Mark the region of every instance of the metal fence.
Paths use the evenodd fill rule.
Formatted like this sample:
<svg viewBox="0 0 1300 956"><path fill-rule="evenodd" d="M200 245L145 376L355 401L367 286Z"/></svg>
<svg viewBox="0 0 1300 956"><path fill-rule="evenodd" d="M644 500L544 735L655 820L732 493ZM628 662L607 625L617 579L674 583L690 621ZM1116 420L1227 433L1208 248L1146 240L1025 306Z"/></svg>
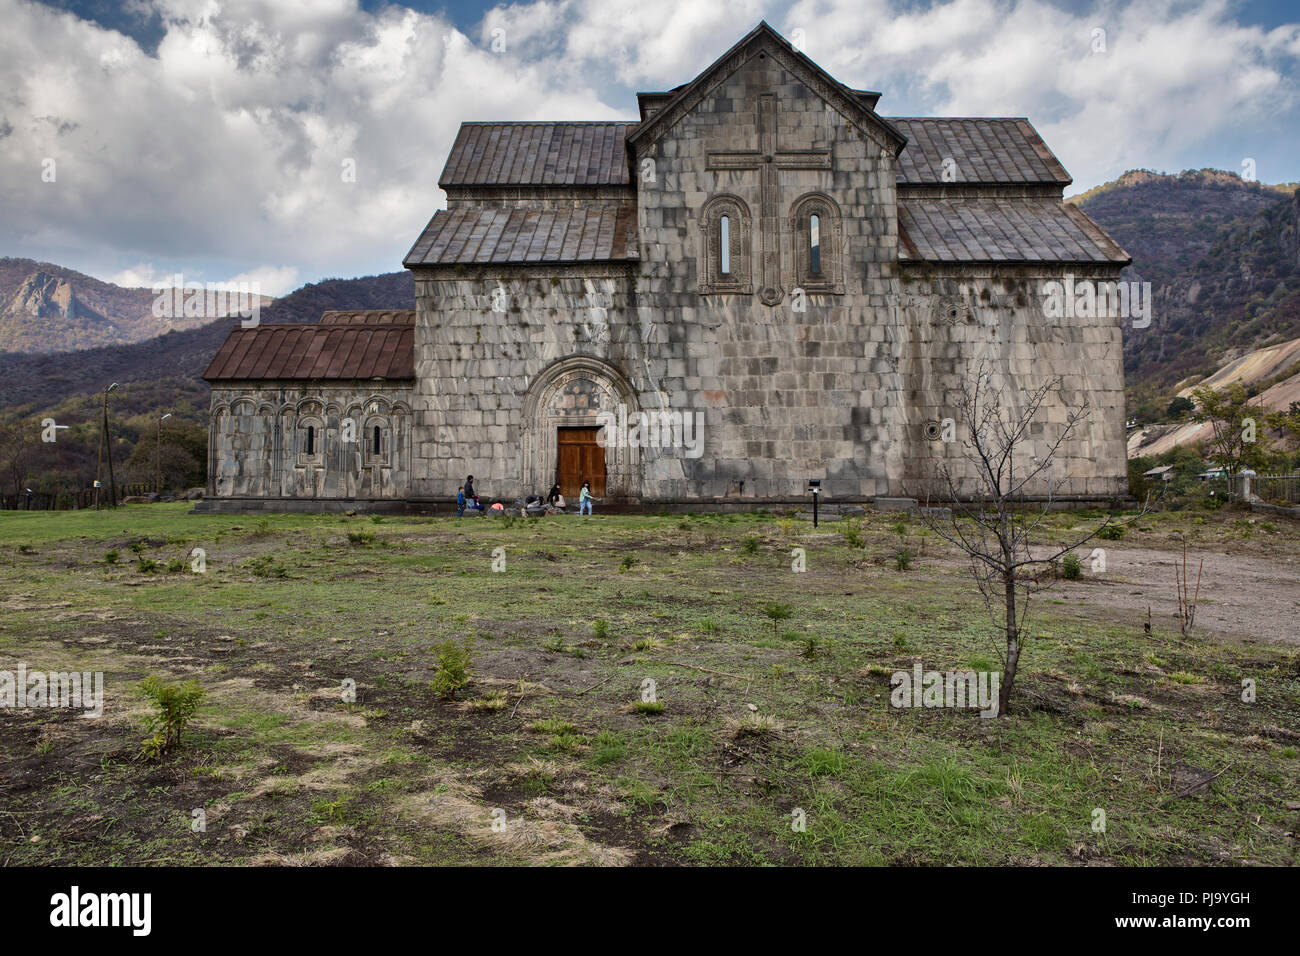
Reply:
<svg viewBox="0 0 1300 956"><path fill-rule="evenodd" d="M1255 475L1250 477L1250 493L1266 502L1285 504L1300 504L1300 475L1292 475ZM1227 479L1228 489L1233 496L1240 496L1244 489L1244 479L1240 474Z"/></svg>

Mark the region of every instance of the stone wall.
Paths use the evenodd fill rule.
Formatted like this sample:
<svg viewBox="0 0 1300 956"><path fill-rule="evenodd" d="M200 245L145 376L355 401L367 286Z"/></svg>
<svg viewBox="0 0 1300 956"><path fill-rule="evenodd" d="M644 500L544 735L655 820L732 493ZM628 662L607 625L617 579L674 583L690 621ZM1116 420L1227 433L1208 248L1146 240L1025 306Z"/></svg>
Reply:
<svg viewBox="0 0 1300 956"><path fill-rule="evenodd" d="M272 381L213 387L211 407L208 494L215 497L308 498L405 498L411 491L411 385L337 382L290 386ZM378 454L374 445L374 428L379 427ZM309 450L307 429L312 428Z"/></svg>
<svg viewBox="0 0 1300 956"><path fill-rule="evenodd" d="M921 496L942 462L967 494L977 488L960 407L963 385L970 386L981 373L988 373L987 390L1003 406L1003 420L1016 420L1034 392L1046 383L1060 383L1033 421L1015 467L1025 475L1037 459L1044 460L1074 410L1085 414L1054 454L1054 468L1023 488L1025 495L1106 496L1127 494L1125 407L1122 361L1122 323L1119 316L1049 318L1044 310L1043 283L1062 279L1063 270L1034 267L944 269L904 267L899 313L901 322L898 365L905 392L901 409L907 433L899 482L901 493ZM1077 280L1109 281L1118 277L1117 268L1073 272ZM952 441L944 441L944 419L953 420Z"/></svg>
<svg viewBox="0 0 1300 956"><path fill-rule="evenodd" d="M703 416L702 454L652 447L607 449L608 495L633 501L804 500L808 478L820 478L827 500L913 494L941 459L960 474L962 445L929 438L926 426L954 416L962 379L984 362L1010 407L1039 384L1059 376L1064 392L1036 420L1027 454L1041 453L1073 407L1090 406L1090 418L1059 452L1063 494L1107 496L1126 492L1120 323L1118 319L1053 320L1044 315L1039 282L1054 275L1027 267L928 268L899 263L894 145L881 130L830 105L827 97L796 79L774 56L751 60L706 94L665 135L633 156L640 242L640 263L418 268L412 490L416 497L448 497L469 472L483 496L509 499L546 491L555 475L556 427L597 424L600 411L672 411ZM709 203L723 196L753 252L732 264L745 291L699 293L707 274ZM799 204L813 196L834 212L822 226L828 276L820 290L801 293ZM498 203L540 208L561 201L523 190L501 196ZM785 168L761 170L760 129L774 122L773 155ZM775 94L776 109L760 116L763 95ZM1098 266L1094 278L1115 278L1117 269ZM477 194L450 203L498 202ZM585 402L564 403L575 387ZM1025 489L1028 495L1047 491L1042 482Z"/></svg>

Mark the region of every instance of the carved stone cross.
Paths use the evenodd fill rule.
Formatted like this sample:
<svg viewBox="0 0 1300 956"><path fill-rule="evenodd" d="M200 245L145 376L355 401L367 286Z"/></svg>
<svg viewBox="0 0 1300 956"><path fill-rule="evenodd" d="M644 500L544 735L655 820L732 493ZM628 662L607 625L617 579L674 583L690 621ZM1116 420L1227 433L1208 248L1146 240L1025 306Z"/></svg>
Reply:
<svg viewBox="0 0 1300 956"><path fill-rule="evenodd" d="M769 306L775 306L784 295L780 285L780 245L779 170L831 169L830 151L823 149L799 150L779 150L777 142L778 114L777 94L764 93L759 96L758 115L759 150L712 151L707 154L706 165L707 170L725 171L758 169L760 173L759 233L761 238L762 285L759 292L760 301Z"/></svg>

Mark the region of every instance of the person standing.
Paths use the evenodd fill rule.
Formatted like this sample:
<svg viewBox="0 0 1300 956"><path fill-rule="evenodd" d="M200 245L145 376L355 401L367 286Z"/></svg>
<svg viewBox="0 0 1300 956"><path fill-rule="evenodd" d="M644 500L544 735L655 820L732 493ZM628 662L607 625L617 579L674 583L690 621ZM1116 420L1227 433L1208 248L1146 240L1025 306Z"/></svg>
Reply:
<svg viewBox="0 0 1300 956"><path fill-rule="evenodd" d="M463 517L466 504L466 498L464 490L464 486L458 487L457 498L457 509L458 517Z"/></svg>
<svg viewBox="0 0 1300 956"><path fill-rule="evenodd" d="M590 515L593 513L592 506L592 497L590 493L590 482L584 482L580 494L580 515Z"/></svg>

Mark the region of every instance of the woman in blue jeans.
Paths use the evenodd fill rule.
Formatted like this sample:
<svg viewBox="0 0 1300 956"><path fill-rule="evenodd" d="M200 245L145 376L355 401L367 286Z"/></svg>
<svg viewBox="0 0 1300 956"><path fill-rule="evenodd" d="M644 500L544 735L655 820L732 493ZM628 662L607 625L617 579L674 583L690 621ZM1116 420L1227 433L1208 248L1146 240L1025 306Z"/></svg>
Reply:
<svg viewBox="0 0 1300 956"><path fill-rule="evenodd" d="M590 492L590 482L584 482L580 494L580 515L589 515L593 514L592 505L592 498Z"/></svg>

